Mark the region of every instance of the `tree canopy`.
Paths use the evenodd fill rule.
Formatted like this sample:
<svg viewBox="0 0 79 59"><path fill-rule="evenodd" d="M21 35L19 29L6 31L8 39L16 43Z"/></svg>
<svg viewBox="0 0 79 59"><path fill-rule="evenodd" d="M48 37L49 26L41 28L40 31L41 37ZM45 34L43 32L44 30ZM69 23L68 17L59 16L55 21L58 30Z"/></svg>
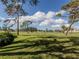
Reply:
<svg viewBox="0 0 79 59"><path fill-rule="evenodd" d="M71 1L67 4L62 7L62 9L68 11L69 12L69 16L70 22L75 22L79 21L79 0L73 0Z"/></svg>
<svg viewBox="0 0 79 59"><path fill-rule="evenodd" d="M23 8L24 4L26 4L27 6L28 3L33 6L36 6L38 2L38 0L1 0L2 3L6 6L5 10L9 16L10 14L11 16L16 15L17 23L16 21L17 25L17 35L19 35L19 16L22 16L27 14L27 13Z"/></svg>
<svg viewBox="0 0 79 59"><path fill-rule="evenodd" d="M68 12L68 16L66 16L70 19L69 20L68 22L70 23L70 25L66 33L66 35L67 35L73 24L79 21L79 0L71 0L71 1L63 6L62 7L61 9L67 11ZM63 15L59 14L55 16L62 17L62 16Z"/></svg>
<svg viewBox="0 0 79 59"><path fill-rule="evenodd" d="M37 5L38 0L1 0L1 2L7 7L5 8L6 12L10 15L13 15L18 13L20 15L26 15L28 13L26 12L25 11L23 8L23 6L25 3L26 5L28 1L29 3L29 4L33 5Z"/></svg>

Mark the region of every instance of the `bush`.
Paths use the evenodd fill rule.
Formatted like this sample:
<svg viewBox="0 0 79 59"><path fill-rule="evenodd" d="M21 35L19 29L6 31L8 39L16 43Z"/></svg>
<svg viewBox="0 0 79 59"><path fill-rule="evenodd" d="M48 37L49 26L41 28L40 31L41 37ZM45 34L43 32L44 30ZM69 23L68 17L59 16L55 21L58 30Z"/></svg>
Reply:
<svg viewBox="0 0 79 59"><path fill-rule="evenodd" d="M75 37L71 38L70 41L72 41L75 45L79 45L79 38Z"/></svg>
<svg viewBox="0 0 79 59"><path fill-rule="evenodd" d="M2 34L2 36L4 37L0 38L0 45L1 47L4 46L11 44L14 40L15 36L11 35L13 34L7 33Z"/></svg>

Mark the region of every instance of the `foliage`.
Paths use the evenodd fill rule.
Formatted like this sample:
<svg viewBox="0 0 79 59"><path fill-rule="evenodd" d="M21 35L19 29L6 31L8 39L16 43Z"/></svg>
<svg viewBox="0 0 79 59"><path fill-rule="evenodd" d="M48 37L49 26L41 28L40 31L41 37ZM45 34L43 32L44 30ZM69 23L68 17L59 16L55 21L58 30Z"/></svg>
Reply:
<svg viewBox="0 0 79 59"><path fill-rule="evenodd" d="M32 31L30 32L38 31L38 29L33 27L29 27L27 28L23 28L19 30L22 31Z"/></svg>
<svg viewBox="0 0 79 59"><path fill-rule="evenodd" d="M75 22L79 21L79 0L74 0L70 2L62 7L62 9L68 11L69 12L69 16L70 22Z"/></svg>
<svg viewBox="0 0 79 59"><path fill-rule="evenodd" d="M27 29L30 24L32 24L32 22L30 21L24 21L21 25L20 27L23 29Z"/></svg>
<svg viewBox="0 0 79 59"><path fill-rule="evenodd" d="M59 13L55 16L59 17L63 16Z"/></svg>
<svg viewBox="0 0 79 59"><path fill-rule="evenodd" d="M28 5L26 4L29 4L26 2L28 2L32 5L37 5L38 0L1 0L2 3L6 6L5 11L6 11L8 15L10 15L14 16L15 15L16 16L17 24L17 35L19 35L19 16L22 16L27 14L28 13L24 11L26 10L23 9L24 4Z"/></svg>
<svg viewBox="0 0 79 59"><path fill-rule="evenodd" d="M69 21L68 21L70 24L69 28L67 30L66 35L67 35L71 28L73 24L79 21L79 0L71 0L71 1L63 6L62 5L62 10L64 10L68 12L68 16L64 16L64 18L65 17L69 17ZM63 17L61 14L58 14L55 16L59 17Z"/></svg>
<svg viewBox="0 0 79 59"><path fill-rule="evenodd" d="M19 13L19 15L25 15L26 13L23 8L23 5L27 3L25 2L28 2L32 5L37 5L38 0L27 0L29 1L25 0L1 0L1 1L6 7L6 9L5 9L9 15L13 15L14 14Z"/></svg>
<svg viewBox="0 0 79 59"><path fill-rule="evenodd" d="M0 47L1 47L11 44L14 40L15 36L14 36L10 33L2 33L4 34L0 35L1 36L0 41Z"/></svg>
<svg viewBox="0 0 79 59"><path fill-rule="evenodd" d="M62 9L63 9L69 12L69 20L70 18L69 22L71 23L66 34L67 34L71 27L74 23L79 21L79 0L74 0L70 2L62 7Z"/></svg>
<svg viewBox="0 0 79 59"><path fill-rule="evenodd" d="M61 28L63 29L63 33L64 32L69 28L64 25L63 24Z"/></svg>

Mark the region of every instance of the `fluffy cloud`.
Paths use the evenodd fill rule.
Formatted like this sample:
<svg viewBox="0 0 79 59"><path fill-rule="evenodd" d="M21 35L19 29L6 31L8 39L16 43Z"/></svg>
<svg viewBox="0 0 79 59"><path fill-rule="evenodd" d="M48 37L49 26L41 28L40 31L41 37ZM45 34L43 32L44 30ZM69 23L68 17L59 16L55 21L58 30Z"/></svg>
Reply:
<svg viewBox="0 0 79 59"><path fill-rule="evenodd" d="M43 22L48 23L46 25L49 23L53 23L51 22L58 23L64 23L64 20L62 18L56 19L54 18L56 14L56 12L50 11L46 14L43 12L39 11L34 14L35 15L29 16L21 16L20 18L20 22L29 21L36 22L45 23ZM58 12L57 11L57 13L58 13Z"/></svg>
<svg viewBox="0 0 79 59"><path fill-rule="evenodd" d="M57 14L54 12L50 11L46 14L46 18L51 18L55 16Z"/></svg>
<svg viewBox="0 0 79 59"><path fill-rule="evenodd" d="M55 23L61 24L65 23L64 19L60 18L58 19L57 20L56 18Z"/></svg>
<svg viewBox="0 0 79 59"><path fill-rule="evenodd" d="M48 19L43 21L38 25L43 26L51 25L53 22L53 20L52 19Z"/></svg>
<svg viewBox="0 0 79 59"><path fill-rule="evenodd" d="M20 23L24 22L25 21L32 21L34 23L40 23L36 26L48 26L56 28L62 27L60 26L65 23L65 20L64 19L60 17L61 18L55 18L55 15L58 13L64 14L66 12L62 10L58 12L48 11L50 12L46 13L39 11L34 14L31 16L21 16L20 19Z"/></svg>
<svg viewBox="0 0 79 59"><path fill-rule="evenodd" d="M65 24L66 27L69 27L71 25L69 24Z"/></svg>
<svg viewBox="0 0 79 59"><path fill-rule="evenodd" d="M55 25L50 26L53 28L60 28L62 26L57 24Z"/></svg>
<svg viewBox="0 0 79 59"><path fill-rule="evenodd" d="M66 11L62 10L59 11L55 13L58 14L62 14L62 15L66 13Z"/></svg>
<svg viewBox="0 0 79 59"><path fill-rule="evenodd" d="M61 18L57 19L48 19L41 22L40 25L50 25L55 24L53 25L57 24L61 25L61 24L65 23L65 20Z"/></svg>
<svg viewBox="0 0 79 59"><path fill-rule="evenodd" d="M20 22L29 21L36 22L40 22L44 20L45 20L45 14L46 13L42 12L39 11L34 14L35 15L29 16L21 16L20 18Z"/></svg>
<svg viewBox="0 0 79 59"><path fill-rule="evenodd" d="M34 14L30 16L21 16L19 17L20 21L19 21L21 25L24 21L30 21L34 23L38 23L37 27L38 26L46 26L50 25L50 27L61 27L59 26L61 25L66 22L65 21L65 20L61 18L55 18L55 15L58 13L64 14L66 12L62 10L58 12L49 11L48 13L47 13L39 11ZM11 21L11 23L14 23L14 21ZM11 18L10 17L10 19L11 19ZM53 25L54 23L54 26ZM56 25L55 26L55 24L56 24Z"/></svg>

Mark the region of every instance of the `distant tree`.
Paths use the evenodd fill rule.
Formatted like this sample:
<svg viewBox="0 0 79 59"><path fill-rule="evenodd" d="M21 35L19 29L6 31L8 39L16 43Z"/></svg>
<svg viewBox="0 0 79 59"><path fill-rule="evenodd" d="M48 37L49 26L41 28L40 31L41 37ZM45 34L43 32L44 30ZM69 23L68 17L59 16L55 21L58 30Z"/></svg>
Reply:
<svg viewBox="0 0 79 59"><path fill-rule="evenodd" d="M66 33L67 31L69 27L68 27L64 25L61 26L61 27L63 31L63 33L67 34ZM70 32L72 32L74 29L75 28L70 28Z"/></svg>
<svg viewBox="0 0 79 59"><path fill-rule="evenodd" d="M29 31L34 32L32 31L37 31L37 28L33 27L29 27L25 30Z"/></svg>
<svg viewBox="0 0 79 59"><path fill-rule="evenodd" d="M26 15L28 13L24 11L26 10L23 9L24 4L29 4L25 2L28 2L32 5L37 5L38 0L1 0L2 3L6 6L5 11L6 9L7 14L12 16L15 15L17 20L16 19L17 23L17 35L19 35L19 16Z"/></svg>
<svg viewBox="0 0 79 59"><path fill-rule="evenodd" d="M25 21L21 24L20 28L21 26L21 28L27 30L25 29L29 28L29 25L33 23L30 21Z"/></svg>
<svg viewBox="0 0 79 59"><path fill-rule="evenodd" d="M61 26L61 27L63 31L64 34L65 32L67 29L68 28L64 25Z"/></svg>

